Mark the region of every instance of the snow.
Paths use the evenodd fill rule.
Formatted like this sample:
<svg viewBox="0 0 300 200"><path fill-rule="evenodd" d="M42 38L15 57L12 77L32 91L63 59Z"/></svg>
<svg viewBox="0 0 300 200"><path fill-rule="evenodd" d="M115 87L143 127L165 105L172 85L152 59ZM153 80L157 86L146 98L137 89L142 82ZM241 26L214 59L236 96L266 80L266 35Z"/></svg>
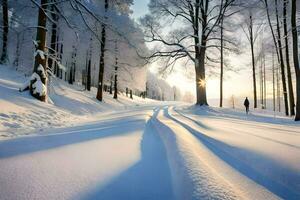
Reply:
<svg viewBox="0 0 300 200"><path fill-rule="evenodd" d="M66 70L67 72L66 66L65 66L59 62L57 62L59 69L60 69L65 72Z"/></svg>
<svg viewBox="0 0 300 200"><path fill-rule="evenodd" d="M190 132L199 142L205 145L206 149L213 153L215 158L223 163L212 163L212 167L223 173L217 173L224 177L228 181L239 187L234 190L239 190L243 196L249 199L270 199L278 197L286 199L299 199L300 168L299 164L300 158L299 153L300 139L299 123L292 122L287 119L275 119L271 122L270 117L266 117L252 115L249 119L238 118L239 112L220 109L196 108L193 107L194 113L189 109L173 109L167 116ZM212 159L203 157L203 152L202 157L208 165ZM278 122L285 122L285 126L284 124ZM260 118L261 122L257 122ZM274 193L271 196L270 192Z"/></svg>
<svg viewBox="0 0 300 200"><path fill-rule="evenodd" d="M43 61L45 58L45 54L41 49L40 51L39 49L35 51L34 56L35 58L38 54Z"/></svg>
<svg viewBox="0 0 300 200"><path fill-rule="evenodd" d="M105 114L112 113L116 111L125 110L129 107L136 107L143 106L154 101L148 99L144 99L134 96L133 101L123 95L119 95L119 100L115 100L109 95L105 93L104 96L104 102L101 103L95 98L96 94L96 88L92 88L92 92L83 91L83 87L79 85L70 85L61 80L56 78L52 78L48 92L50 97L49 102L53 102L47 104L37 101L26 92L19 93L19 89L23 89L29 85L31 78L40 78L36 73L33 73L32 77L26 77L21 73L17 72L11 67L0 65L0 140L23 135L34 134L43 134L48 129L73 126L79 123L96 120L102 118ZM38 86L39 91L35 92L42 92Z"/></svg>
<svg viewBox="0 0 300 200"><path fill-rule="evenodd" d="M39 94L39 96L45 96L47 92L47 88L42 82L40 76L36 73L34 72L31 76L29 80L25 81L24 83L20 85L19 90L21 92L25 90L30 86L31 81L35 81L32 85L33 90L33 94ZM41 71L42 76L45 77L46 77L45 72L42 66L43 65L39 65L38 70Z"/></svg>
<svg viewBox="0 0 300 200"><path fill-rule="evenodd" d="M38 41L34 40L32 40L34 45L36 46L34 47L38 47Z"/></svg>
<svg viewBox="0 0 300 200"><path fill-rule="evenodd" d="M25 90L29 87L30 83L31 78L30 80L29 78L29 80L27 80L22 84L20 85L19 90L20 92L21 90L21 92Z"/></svg>
<svg viewBox="0 0 300 200"><path fill-rule="evenodd" d="M31 77L31 80L36 80L32 85L33 90L33 94L39 94L39 96L45 96L47 92L47 88L46 87L42 82L39 75L38 74L34 72Z"/></svg>
<svg viewBox="0 0 300 200"><path fill-rule="evenodd" d="M43 66L40 64L39 65L37 69L37 71L39 71L42 76L42 78L46 78L46 73Z"/></svg>
<svg viewBox="0 0 300 200"><path fill-rule="evenodd" d="M6 175L1 177L0 183L1 187L1 198L6 199L70 199L79 198L78 193L85 188L89 188L93 190L92 186L100 187L105 185L108 181L139 160L140 155L138 149L138 142L141 136L140 132L130 132L130 128L125 128L123 134L112 137L109 136L116 134L120 131L117 127L108 129L107 125L99 124L97 129L93 131L85 131L81 128L81 133L77 131L68 134L63 132L53 136L34 138L29 138L12 142L2 143L2 150L11 151L10 155L5 155L1 154L1 167L0 171ZM23 143L27 148L18 145L20 149L10 148L19 143ZM137 126L141 123L128 123ZM102 132L100 135L94 134L98 131ZM18 171L24 171L20 175ZM12 181L9 177L15 177ZM22 181L28 180L27 184ZM17 160L15 155L19 155ZM126 134L127 130L130 133ZM109 158L114 157L114 159Z"/></svg>
<svg viewBox="0 0 300 200"><path fill-rule="evenodd" d="M144 199L168 200L175 199L290 199L300 200L300 124L286 117L274 117L272 113L253 111L247 116L243 110L238 110L193 106L177 102L159 102L136 97L132 100L121 94L119 100L114 100L109 94L105 94L103 104L95 99L96 90L94 87L91 92L83 91L80 85L69 85L59 80L53 80L49 93L53 104L42 103L34 99L27 93L18 92L19 85L27 78L4 66L0 66L0 129L2 137L0 144L0 189L1 199L41 199L104 199L108 200L123 199L139 200Z"/></svg>

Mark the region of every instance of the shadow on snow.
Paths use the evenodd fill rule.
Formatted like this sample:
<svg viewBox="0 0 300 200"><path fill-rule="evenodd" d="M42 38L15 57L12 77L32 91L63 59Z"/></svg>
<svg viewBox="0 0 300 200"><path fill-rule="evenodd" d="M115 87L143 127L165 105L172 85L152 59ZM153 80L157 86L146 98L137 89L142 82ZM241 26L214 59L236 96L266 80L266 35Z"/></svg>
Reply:
<svg viewBox="0 0 300 200"><path fill-rule="evenodd" d="M110 183L100 188L94 187L96 188L86 194L82 199L104 199L108 200L113 199L119 199L142 200L152 199L163 200L174 199L173 194L171 176L165 149L159 135L153 131L151 119L146 125L145 131L142 138L141 145L141 160L118 176L113 179ZM155 115L158 113L154 109Z"/></svg>
<svg viewBox="0 0 300 200"><path fill-rule="evenodd" d="M87 127L88 126L78 126L66 129L61 129L61 132L56 133L52 135L37 136L29 137L24 137L10 140L0 141L0 158L6 158L30 153L59 147L88 141L107 137L111 137L121 135L125 135L133 131L139 130L143 130L145 121L142 119L124 120L123 118L117 119L119 120L108 122L91 124ZM128 123L132 123L133 124L128 126ZM54 129L57 131L58 129Z"/></svg>
<svg viewBox="0 0 300 200"><path fill-rule="evenodd" d="M203 144L211 151L217 156L228 164L235 169L255 182L263 186L275 194L284 199L300 199L300 195L297 189L292 190L284 185L294 185L296 188L298 184L299 186L300 178L299 175L295 177L295 173L287 174L284 169L280 167L272 161L262 155L257 154L251 151L248 151L244 149L229 145L225 143L208 136L194 129L188 125L182 122L171 116L168 112L168 108L164 108L164 116L172 120L186 129L197 138ZM252 161L258 166L262 167L268 172L267 168L272 168L272 174L270 175L276 176L279 174L285 174L281 178L282 183L277 182L271 179L267 176L261 173L254 168L228 152L238 152L239 155L247 155L247 159L253 159ZM197 123L197 125L201 126L201 124Z"/></svg>

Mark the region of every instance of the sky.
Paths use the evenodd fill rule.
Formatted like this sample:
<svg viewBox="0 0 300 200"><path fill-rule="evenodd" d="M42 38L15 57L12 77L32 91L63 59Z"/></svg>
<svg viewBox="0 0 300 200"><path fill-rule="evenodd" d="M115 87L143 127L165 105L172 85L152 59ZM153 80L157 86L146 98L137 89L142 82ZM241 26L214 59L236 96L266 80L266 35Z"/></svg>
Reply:
<svg viewBox="0 0 300 200"><path fill-rule="evenodd" d="M231 58L233 65L237 67L241 67L241 64L245 69L237 73L231 72L225 72L224 85L224 97L228 99L233 95L236 97L247 97L245 96L252 97L252 82L251 69L249 68L250 58L247 54L242 56L237 56ZM171 73L166 79L168 83L172 86L174 85L181 89L182 93L189 92L195 95L195 81L192 77L188 77L182 72L183 68L175 72ZM208 99L215 99L219 98L219 74L216 74L212 77L207 77L207 93ZM135 0L132 7L133 13L132 17L136 19L140 18L148 12L147 4L149 3L149 0ZM151 71L155 72L156 64L151 65Z"/></svg>
<svg viewBox="0 0 300 200"><path fill-rule="evenodd" d="M134 0L134 5L132 7L133 13L133 17L137 19L142 16L146 13L148 12L148 8L147 6L149 2L149 0Z"/></svg>

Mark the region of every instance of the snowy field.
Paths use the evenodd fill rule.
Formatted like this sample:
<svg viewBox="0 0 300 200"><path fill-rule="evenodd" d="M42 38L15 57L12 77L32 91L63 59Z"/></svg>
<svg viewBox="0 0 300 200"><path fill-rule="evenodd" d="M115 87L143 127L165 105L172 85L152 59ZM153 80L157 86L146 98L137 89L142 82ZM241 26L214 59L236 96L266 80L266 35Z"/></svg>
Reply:
<svg viewBox="0 0 300 200"><path fill-rule="evenodd" d="M146 199L160 200L177 199L181 200L200 199L300 199L300 125L285 117L275 118L269 113L252 113L247 117L243 111L205 107L201 108L180 103L168 102L163 103L135 97L133 101L122 95L119 101L113 100L109 95L105 95L105 103L98 103L92 93L80 91L80 86L70 86L62 82L56 82L53 86L50 97L53 102L49 104L41 103L33 99L26 93L19 93L18 88L25 78L4 67L0 72L0 129L1 133L0 150L0 200L61 199L106 199L110 200L129 199L137 200Z"/></svg>
<svg viewBox="0 0 300 200"><path fill-rule="evenodd" d="M25 77L23 73L14 71L13 67L0 65L0 140L14 137L22 135L43 134L45 129L57 127L67 127L77 125L83 122L92 121L102 119L107 115L115 111L126 110L129 106L132 110L140 106L151 106L155 101L148 99L144 99L134 96L134 100L130 99L123 94L119 95L119 98L116 102L109 93L104 93L104 103L101 103L95 98L96 94L96 88L92 88L91 92L84 91L82 87L78 85L70 85L59 79L55 79L51 81L51 86L49 90L50 95L49 103L47 104L37 101L26 92L20 93L19 89L22 85L30 77Z"/></svg>

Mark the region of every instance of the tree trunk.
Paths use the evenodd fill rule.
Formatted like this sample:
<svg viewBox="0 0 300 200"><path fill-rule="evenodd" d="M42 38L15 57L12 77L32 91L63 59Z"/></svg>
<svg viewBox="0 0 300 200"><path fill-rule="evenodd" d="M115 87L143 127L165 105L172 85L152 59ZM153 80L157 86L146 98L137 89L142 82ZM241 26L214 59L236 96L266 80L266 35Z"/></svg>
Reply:
<svg viewBox="0 0 300 200"><path fill-rule="evenodd" d="M7 63L8 59L7 51L8 41L8 33L9 29L8 20L8 1L6 0L2 0L2 6L3 24L3 30L2 47L2 54L0 59L0 63L3 64Z"/></svg>
<svg viewBox="0 0 300 200"><path fill-rule="evenodd" d="M298 36L297 32L296 15L296 0L292 0L292 4L291 21L292 30L293 46L293 57L294 65L296 76L296 89L297 93L296 106L296 112L295 121L300 121L300 74L298 52Z"/></svg>
<svg viewBox="0 0 300 200"><path fill-rule="evenodd" d="M60 64L62 64L63 50L63 44L61 41L60 45L59 60ZM62 76L63 72L63 69L60 69L60 79L64 78L63 77L63 74Z"/></svg>
<svg viewBox="0 0 300 200"><path fill-rule="evenodd" d="M276 15L277 29L277 33L278 39L277 37L278 43L278 48L280 59L281 76L282 78L283 91L284 99L285 113L288 117L289 113L288 104L287 90L286 83L285 68L283 56L281 40L280 26L279 21L278 6L277 1L279 0L275 0L275 7Z"/></svg>
<svg viewBox="0 0 300 200"><path fill-rule="evenodd" d="M109 94L112 94L113 88L113 76L111 76L110 83Z"/></svg>
<svg viewBox="0 0 300 200"><path fill-rule="evenodd" d="M19 64L20 52L21 54L20 50L21 51L20 47L21 49L20 45L21 47L21 43L20 39L21 41L20 35L22 34L23 36L23 33L19 32L17 34L17 39L16 37L17 41L16 48L16 53L15 51L16 56L14 61L13 64L16 68L17 71Z"/></svg>
<svg viewBox="0 0 300 200"><path fill-rule="evenodd" d="M264 0L266 9L268 22L271 32L274 44L277 58L278 62L279 64L280 62L280 60L279 51L276 38L271 21L270 16L268 2L268 0ZM281 109L281 104L280 91L279 74L279 68L273 69L276 70L276 76L277 92L277 96L278 110L280 113Z"/></svg>
<svg viewBox="0 0 300 200"><path fill-rule="evenodd" d="M73 67L72 65L70 69L69 80L69 84L73 84Z"/></svg>
<svg viewBox="0 0 300 200"><path fill-rule="evenodd" d="M259 81L260 85L259 83L260 87L260 105L261 109L264 109L263 104L264 106L264 98L263 94L264 94L263 88L264 90L263 83L263 67L262 56L260 55L259 61L260 59L259 68Z"/></svg>
<svg viewBox="0 0 300 200"><path fill-rule="evenodd" d="M55 13L56 11L54 7L54 5L52 5L51 8L51 16L53 20L56 23L52 23L51 30L51 41L49 52L53 57L56 57L56 51L55 53L57 38L57 14ZM48 60L48 65L49 67L55 75L57 69L54 70L53 60L54 59L49 57ZM55 3L56 0L54 0Z"/></svg>
<svg viewBox="0 0 300 200"><path fill-rule="evenodd" d="M115 71L114 82L114 94L113 98L116 99L117 99L118 92L118 88L117 83L118 82L117 79L118 78L117 71L118 67L115 67Z"/></svg>
<svg viewBox="0 0 300 200"><path fill-rule="evenodd" d="M277 89L277 97L278 107L278 111L281 112L281 96L280 83L280 79L279 75L280 77L279 73L280 75L280 69L278 65L276 72Z"/></svg>
<svg viewBox="0 0 300 200"><path fill-rule="evenodd" d="M287 71L288 85L289 95L290 115L293 116L295 115L295 111L294 109L295 105L294 98L294 93L292 80L290 63L289 56L289 47L288 38L287 21L287 8L288 0L284 0L283 11L283 21L284 31L285 45L286 61L287 67Z"/></svg>
<svg viewBox="0 0 300 200"><path fill-rule="evenodd" d="M219 106L222 107L223 107L223 71L224 67L223 69L224 62L223 55L224 51L223 44L224 40L223 42L223 17L221 20L221 39L220 37L221 41L220 40L221 44L221 48L220 51L221 55L220 68L220 102Z"/></svg>
<svg viewBox="0 0 300 200"><path fill-rule="evenodd" d="M46 42L46 22L47 20L46 15L44 11L45 9L46 11L47 7L48 0L41 0L41 7L39 8L38 21L38 26L37 31L36 40L38 44L37 47L37 51L45 52ZM41 58L43 57L39 55L41 54L37 54L35 57L35 61L34 68L33 72L38 74L42 83L47 87L47 73L46 58ZM36 79L31 81L30 86L30 92L32 96L44 102L46 101L47 96L46 92L44 95L36 93L34 93L34 88L33 84L39 80L36 80ZM42 71L38 69L40 65L43 67L45 73L43 76Z"/></svg>
<svg viewBox="0 0 300 200"><path fill-rule="evenodd" d="M278 61L279 63L280 61L278 50L278 47L275 34L273 28L270 17L269 9L268 4L268 0L265 0L265 5L267 13L267 17L269 26L271 31L272 36L275 48Z"/></svg>
<svg viewBox="0 0 300 200"><path fill-rule="evenodd" d="M91 89L91 58L89 58L87 69L87 79L86 82L87 80L86 86L87 84L87 90L90 91Z"/></svg>
<svg viewBox="0 0 300 200"><path fill-rule="evenodd" d="M76 63L74 63L73 66L72 70L73 69L72 75L73 74L72 78L72 82L75 82L76 76L75 78L76 74Z"/></svg>
<svg viewBox="0 0 300 200"><path fill-rule="evenodd" d="M255 62L254 47L253 30L253 24L252 15L250 15L250 42L251 48L252 64L252 71L253 83L253 87L254 103L254 108L257 108L257 96L256 79L256 74L255 70L256 70L255 66Z"/></svg>
<svg viewBox="0 0 300 200"><path fill-rule="evenodd" d="M105 0L105 21L102 25L102 30L101 47L100 59L99 68L98 85L98 89L96 98L100 101L104 100L103 99L103 83L104 71L105 63L104 58L105 54L106 36L106 24L105 24L107 21L108 3L108 0Z"/></svg>
<svg viewBox="0 0 300 200"><path fill-rule="evenodd" d="M93 41L91 36L90 40L90 44L89 49L87 53L87 59L88 57L87 65L86 76L87 74L86 81L86 88L89 92L91 89L91 67L92 51L92 45Z"/></svg>
<svg viewBox="0 0 300 200"><path fill-rule="evenodd" d="M69 83L72 84L73 84L73 83L75 80L76 64L77 48L74 46L72 46L73 50L72 51L72 59L71 63L70 72Z"/></svg>
<svg viewBox="0 0 300 200"><path fill-rule="evenodd" d="M67 81L67 72L68 66L68 62L67 60L65 64L66 70L64 73L64 80Z"/></svg>
<svg viewBox="0 0 300 200"><path fill-rule="evenodd" d="M116 99L118 98L118 79L117 81L118 75L118 44L116 39L115 41L115 67L114 82L114 94L113 98Z"/></svg>
<svg viewBox="0 0 300 200"><path fill-rule="evenodd" d="M196 105L208 105L207 103L206 92L205 71L205 62L206 44L206 40L205 31L207 27L207 17L204 12L203 14L202 12L202 16L201 16L203 20L202 25L202 29L201 44L199 38L199 16L200 4L200 0L196 0L195 11L195 13L191 12L190 14L193 18L194 26L193 25L194 32L195 38L194 36L195 50L195 60L196 90Z"/></svg>
<svg viewBox="0 0 300 200"><path fill-rule="evenodd" d="M207 100L206 94L206 90L205 71L205 53L206 49L205 47L201 47L200 49L200 53L199 58L196 58L196 79L197 97L197 102L196 104L201 106L204 105L208 105ZM207 44L202 43L205 45Z"/></svg>
<svg viewBox="0 0 300 200"><path fill-rule="evenodd" d="M105 26L106 25L102 24L102 33L101 46L100 61L99 68L98 85L97 95L96 98L100 101L104 100L103 99L103 85L104 69L104 62L105 40L105 35L106 29L105 31Z"/></svg>
<svg viewBox="0 0 300 200"><path fill-rule="evenodd" d="M56 59L58 59L59 53L59 35L57 34L56 40L55 44L56 43L55 51L56 53ZM58 77L59 77L60 69L57 62L54 62L54 63L56 70L56 74L54 74ZM76 58L76 53L75 56Z"/></svg>
<svg viewBox="0 0 300 200"><path fill-rule="evenodd" d="M275 113L276 109L276 105L275 92L275 73L274 58L274 51L272 51L272 81L273 97L273 110Z"/></svg>
<svg viewBox="0 0 300 200"><path fill-rule="evenodd" d="M263 80L264 92L263 96L264 94L264 109L267 109L267 101L266 103L267 99L267 94L266 79L266 67L265 60L265 56L264 54L263 61Z"/></svg>

